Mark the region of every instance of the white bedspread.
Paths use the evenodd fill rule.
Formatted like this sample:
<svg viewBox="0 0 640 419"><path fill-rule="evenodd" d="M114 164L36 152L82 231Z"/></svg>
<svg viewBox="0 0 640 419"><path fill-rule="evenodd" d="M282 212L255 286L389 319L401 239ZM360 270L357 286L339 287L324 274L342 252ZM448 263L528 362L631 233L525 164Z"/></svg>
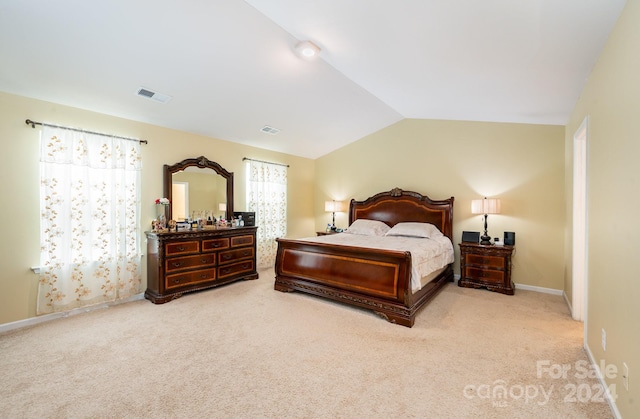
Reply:
<svg viewBox="0 0 640 419"><path fill-rule="evenodd" d="M390 250L409 251L411 255L412 267L411 283L412 293L422 288L420 279L454 262L454 251L452 243L448 237L444 236L433 238L423 238L388 236L371 236L343 233L323 236L304 238L299 240L336 244L341 245Z"/></svg>

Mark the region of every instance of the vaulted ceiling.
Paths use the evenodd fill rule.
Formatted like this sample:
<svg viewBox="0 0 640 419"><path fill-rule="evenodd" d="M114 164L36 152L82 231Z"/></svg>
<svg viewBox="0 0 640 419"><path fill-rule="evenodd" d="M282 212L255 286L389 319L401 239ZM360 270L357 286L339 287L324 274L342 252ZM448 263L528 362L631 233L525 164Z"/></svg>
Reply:
<svg viewBox="0 0 640 419"><path fill-rule="evenodd" d="M328 0L316 1L294 0L113 0L98 2L78 0L0 0L0 91L25 96L304 157L316 158L405 118L446 119L564 125L601 50L626 1L622 0ZM299 40L310 40L322 48L318 59L309 62L294 54L294 47ZM137 95L140 87L172 97L166 104ZM275 135L261 131L265 125L281 130Z"/></svg>

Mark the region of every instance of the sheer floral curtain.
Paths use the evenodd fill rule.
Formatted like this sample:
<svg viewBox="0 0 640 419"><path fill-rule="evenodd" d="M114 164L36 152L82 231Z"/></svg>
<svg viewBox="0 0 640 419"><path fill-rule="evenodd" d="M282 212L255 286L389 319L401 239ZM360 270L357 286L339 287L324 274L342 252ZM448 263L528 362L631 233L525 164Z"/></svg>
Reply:
<svg viewBox="0 0 640 419"><path fill-rule="evenodd" d="M274 265L277 249L275 238L286 236L287 184L287 166L252 160L247 160L247 211L256 213L256 222L258 226L257 235L257 260L258 268L270 267Z"/></svg>
<svg viewBox="0 0 640 419"><path fill-rule="evenodd" d="M130 297L141 291L141 273L139 231L141 161L140 142L43 125L40 141L40 200L41 212L40 233L41 239L40 276L37 307L37 314L51 313Z"/></svg>

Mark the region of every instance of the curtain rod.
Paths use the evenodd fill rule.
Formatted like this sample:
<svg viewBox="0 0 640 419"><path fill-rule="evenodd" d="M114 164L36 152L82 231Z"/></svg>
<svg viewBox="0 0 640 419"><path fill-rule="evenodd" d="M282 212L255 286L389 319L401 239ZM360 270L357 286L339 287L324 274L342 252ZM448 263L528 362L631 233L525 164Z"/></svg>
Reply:
<svg viewBox="0 0 640 419"><path fill-rule="evenodd" d="M25 123L32 126L32 128L35 128L35 125L47 126L50 127L57 128L79 132L82 132L92 134L121 139L133 141L137 141L141 144L146 144L149 142L146 140L141 140L125 137L113 135L105 134L97 132L80 129L50 124L46 123L38 122L33 121L29 119L26 119Z"/></svg>
<svg viewBox="0 0 640 419"><path fill-rule="evenodd" d="M260 160L243 157L243 161L247 160L252 161L264 163L276 165L288 167L291 167L287 164L284 164L271 162Z"/></svg>

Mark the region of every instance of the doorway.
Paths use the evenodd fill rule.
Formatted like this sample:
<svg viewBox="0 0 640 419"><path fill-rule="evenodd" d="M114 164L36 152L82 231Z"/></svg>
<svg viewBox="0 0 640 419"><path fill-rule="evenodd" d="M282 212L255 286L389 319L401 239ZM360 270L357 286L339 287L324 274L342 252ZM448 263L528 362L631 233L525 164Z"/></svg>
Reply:
<svg viewBox="0 0 640 419"><path fill-rule="evenodd" d="M179 221L183 221L188 218L189 210L189 182L182 182L174 181L172 184L172 216L174 220Z"/></svg>
<svg viewBox="0 0 640 419"><path fill-rule="evenodd" d="M587 271L588 267L587 234L587 170L588 128L589 118L587 115L575 133L573 139L573 206L572 253L572 316L574 320L585 321L587 297Z"/></svg>

